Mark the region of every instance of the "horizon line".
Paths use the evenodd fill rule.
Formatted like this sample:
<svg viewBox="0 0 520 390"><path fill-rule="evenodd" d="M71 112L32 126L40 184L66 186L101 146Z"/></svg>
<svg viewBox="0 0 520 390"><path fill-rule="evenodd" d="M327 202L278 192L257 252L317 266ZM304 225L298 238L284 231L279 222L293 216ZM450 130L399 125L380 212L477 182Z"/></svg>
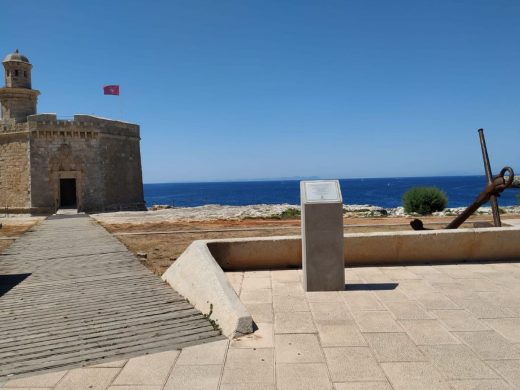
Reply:
<svg viewBox="0 0 520 390"><path fill-rule="evenodd" d="M395 176L373 177L362 177L340 178L336 178L317 176L303 176L301 177L297 176L293 177L269 178L241 179L223 179L191 181L176 181L154 182L143 182L143 185L173 184L175 184L222 183L251 182L287 181L317 180L363 180L386 179L399 179L422 178L436 178L459 177L485 177L485 174L460 174L458 175L437 175L415 176Z"/></svg>

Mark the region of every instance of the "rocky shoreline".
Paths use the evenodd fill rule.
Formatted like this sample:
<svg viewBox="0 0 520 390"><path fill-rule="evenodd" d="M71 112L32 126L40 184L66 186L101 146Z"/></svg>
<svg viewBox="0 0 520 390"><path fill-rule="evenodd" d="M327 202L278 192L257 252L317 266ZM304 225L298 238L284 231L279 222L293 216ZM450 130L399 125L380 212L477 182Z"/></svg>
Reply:
<svg viewBox="0 0 520 390"><path fill-rule="evenodd" d="M156 205L146 211L94 214L93 217L108 223L112 221L119 223L125 222L132 223L175 221L197 221L230 220L259 219L263 218L282 219L298 217L300 209L300 205L280 204L271 205L263 204L258 205L238 206L208 205L193 207L176 207ZM414 215L407 215L402 207L392 208L387 208L371 205L344 205L344 215L348 217L405 217ZM433 216L455 216L461 213L465 208L448 208L441 212L435 212ZM501 209L505 214L520 215L520 205L518 206L502 206ZM491 207L481 207L476 214L481 215L491 215Z"/></svg>

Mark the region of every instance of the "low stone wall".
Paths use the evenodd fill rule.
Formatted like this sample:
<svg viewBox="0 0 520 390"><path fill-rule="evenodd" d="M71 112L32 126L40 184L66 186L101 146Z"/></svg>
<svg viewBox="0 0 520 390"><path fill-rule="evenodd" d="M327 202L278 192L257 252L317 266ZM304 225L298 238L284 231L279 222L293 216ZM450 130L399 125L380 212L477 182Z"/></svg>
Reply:
<svg viewBox="0 0 520 390"><path fill-rule="evenodd" d="M395 265L406 264L420 264L444 262L461 262L491 260L496 261L520 259L520 228L509 228L492 228L445 230L388 232L380 233L352 233L344 235L345 266ZM299 236L282 237L250 238L206 241L207 246L217 261L224 270L247 270L301 267L301 242Z"/></svg>

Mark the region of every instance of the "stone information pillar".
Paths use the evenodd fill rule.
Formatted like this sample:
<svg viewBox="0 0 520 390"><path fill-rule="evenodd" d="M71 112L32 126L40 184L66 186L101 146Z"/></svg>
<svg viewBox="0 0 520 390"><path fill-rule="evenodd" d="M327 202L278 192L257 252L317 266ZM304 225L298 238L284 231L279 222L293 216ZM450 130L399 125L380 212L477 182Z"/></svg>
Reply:
<svg viewBox="0 0 520 390"><path fill-rule="evenodd" d="M301 197L302 259L305 291L339 291L345 289L343 229L343 208L341 192L338 180L320 180L316 181L304 181L300 182Z"/></svg>

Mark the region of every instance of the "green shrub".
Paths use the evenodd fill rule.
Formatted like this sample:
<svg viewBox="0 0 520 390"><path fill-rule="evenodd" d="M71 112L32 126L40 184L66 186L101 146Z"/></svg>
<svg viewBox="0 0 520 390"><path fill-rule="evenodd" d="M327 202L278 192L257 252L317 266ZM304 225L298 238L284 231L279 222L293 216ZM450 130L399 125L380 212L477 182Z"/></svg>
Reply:
<svg viewBox="0 0 520 390"><path fill-rule="evenodd" d="M413 187L403 195L403 206L406 213L416 213L422 215L430 214L437 211L441 211L446 208L448 201L446 194L442 191L435 187Z"/></svg>
<svg viewBox="0 0 520 390"><path fill-rule="evenodd" d="M296 219L300 218L301 214L301 210L294 208L289 208L278 214L274 214L269 218L276 219Z"/></svg>

